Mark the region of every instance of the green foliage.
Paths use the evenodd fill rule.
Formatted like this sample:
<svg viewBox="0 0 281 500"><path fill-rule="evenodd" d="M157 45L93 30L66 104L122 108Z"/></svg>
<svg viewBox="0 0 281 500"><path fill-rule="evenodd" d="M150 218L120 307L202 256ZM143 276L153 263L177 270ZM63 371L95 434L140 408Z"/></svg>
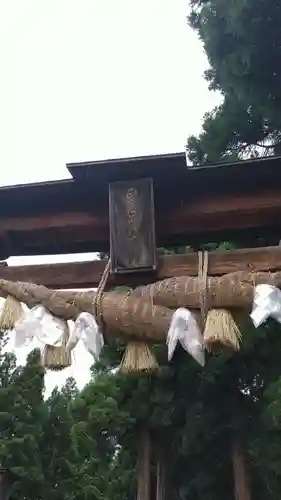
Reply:
<svg viewBox="0 0 281 500"><path fill-rule="evenodd" d="M45 473L44 488L44 499L52 498L55 500L72 498L73 493L76 489L76 483L72 468L73 447L71 435L72 427L74 422L71 411L71 400L79 394L74 379L69 379L61 392L55 389L50 398L45 402L47 413L43 427L43 439L41 439L41 447L42 459Z"/></svg>
<svg viewBox="0 0 281 500"><path fill-rule="evenodd" d="M205 75L211 89L219 90L222 94L223 100L222 104L204 116L203 130L198 137L193 136L188 139L187 148L189 159L195 165L220 161L231 161L245 157L281 153L281 120L279 110L281 102L280 86L281 82L280 55L281 48L280 35L281 6L278 0L240 0L236 1L216 0L191 0L192 9L189 19L190 25L197 31L203 43L210 65Z"/></svg>
<svg viewBox="0 0 281 500"><path fill-rule="evenodd" d="M224 0L191 0L190 24L197 32L203 43L209 62L209 68L204 75L211 89L219 91L222 96L222 104L205 115L202 130L198 137L192 136L187 141L187 153L192 164L197 165L222 161L234 161L242 158L281 153L281 120L279 110L281 102L280 86L281 82L280 56L281 50L280 36L281 3L277 0L241 0L228 2ZM225 361L220 368L216 384L219 404L217 409L210 401L205 416L205 425L211 422L215 415L223 410L225 397L236 388L248 397L239 418L239 429L244 436L250 457L253 493L255 499L276 499L280 497L281 457L278 445L281 430L280 411L280 372L279 368L280 338L280 327L273 322L257 331L248 325L243 330L245 339L242 352L232 360ZM216 433L224 432L221 424L230 420L226 413L217 423ZM200 479L200 485L208 484L205 473ZM227 387L220 392L220 384L227 382ZM217 491L217 498L230 495ZM189 492L191 498L197 498L195 493ZM209 370L210 364L204 372L204 378ZM196 483L196 475L190 487ZM215 491L216 486L206 488ZM197 413L196 422L200 422ZM208 393L212 393L210 385ZM202 448L205 442L201 440Z"/></svg>
<svg viewBox="0 0 281 500"><path fill-rule="evenodd" d="M270 469L266 473L262 458L268 430L268 422L262 417L266 403L264 396L270 386L279 380L279 355L281 344L280 328L273 322L256 331L249 322L243 327L244 340L242 353L234 356L224 352L214 356L210 354L204 371L179 348L170 369L159 376L149 377L113 375L104 372L102 361L96 368L96 377L81 394L84 414L80 408L74 419L86 421L87 434L91 436L100 435L104 424L116 446L120 446L117 464L109 447L104 450L102 456L95 452L99 465L95 464L96 471L104 459L102 468L111 471L106 480L120 493L120 498L131 498L137 447L136 441L140 427L145 422L160 441L168 444L171 459L169 463L171 479L174 488L175 498L184 498L214 500L221 498L232 498L233 490L232 468L230 449L233 432L239 432L244 439L250 456L251 474L254 479L254 498L259 500L278 498L278 491L273 497L267 493L267 483L273 484ZM115 367L121 358L123 348L115 345L107 346L104 353L107 365L112 360ZM111 489L102 484L99 491L106 492L106 498L111 498ZM161 349L156 353L163 366L165 357ZM113 484L110 460L117 477ZM115 402L110 401L110 413L107 409L109 394ZM118 460L128 464L124 472ZM97 449L96 439L91 449ZM89 410L92 418L87 417ZM97 414L96 404L100 410Z"/></svg>
<svg viewBox="0 0 281 500"><path fill-rule="evenodd" d="M28 355L26 367L15 369L15 357L9 354L1 355L0 369L2 381L0 393L0 405L1 409L0 418L1 439L0 446L0 457L2 464L14 474L16 479L13 485L13 498L32 499L40 498L42 493L44 478L41 455L40 444L42 433L42 423L44 419L43 386L43 369L40 362L40 354L37 350Z"/></svg>
<svg viewBox="0 0 281 500"><path fill-rule="evenodd" d="M136 464L139 442L139 431L144 423L149 426L154 438L169 450L169 474L173 489L174 498L210 500L233 498L233 485L230 446L234 430L242 436L249 454L254 498L258 500L278 500L281 472L281 462L278 444L281 432L280 405L281 384L280 375L281 328L273 321L256 331L248 321L243 327L244 342L242 352L233 356L225 351L214 355L208 355L206 367L202 368L179 347L176 351L174 361L156 376L125 376L110 369L118 366L125 347L117 341L105 347L101 361L94 366L92 380L80 393L71 378L60 392L55 390L47 401L43 400L43 375L37 351L30 355L26 367L15 369L15 358L7 353L1 357L0 374L0 419L2 434L0 449L2 463L17 475L13 488L12 500L20 498L32 499L95 500L134 500L136 490ZM166 351L164 345L154 350L162 367L166 362Z"/></svg>

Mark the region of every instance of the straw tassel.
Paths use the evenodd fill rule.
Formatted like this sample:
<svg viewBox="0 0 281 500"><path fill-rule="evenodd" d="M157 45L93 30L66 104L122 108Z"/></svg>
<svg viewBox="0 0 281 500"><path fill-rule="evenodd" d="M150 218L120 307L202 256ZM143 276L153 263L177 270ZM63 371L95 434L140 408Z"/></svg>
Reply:
<svg viewBox="0 0 281 500"><path fill-rule="evenodd" d="M204 343L207 350L212 351L221 345L222 345L235 351L239 351L242 338L240 331L231 314L229 310L223 309L212 309L208 312L205 324L204 335Z"/></svg>
<svg viewBox="0 0 281 500"><path fill-rule="evenodd" d="M154 355L147 344L143 342L131 342L127 344L125 352L121 361L120 368L121 373L133 373L140 372L151 373L157 371L159 367L158 363Z"/></svg>
<svg viewBox="0 0 281 500"><path fill-rule="evenodd" d="M69 328L67 322L65 322L65 327L62 340L62 346L53 346L46 344L43 350L42 360L44 368L55 371L59 371L71 366L71 353L66 347L69 337Z"/></svg>
<svg viewBox="0 0 281 500"><path fill-rule="evenodd" d="M16 323L22 318L24 311L21 302L20 302L9 294L5 300L4 305L2 311L0 315L0 331L3 332L13 329Z"/></svg>

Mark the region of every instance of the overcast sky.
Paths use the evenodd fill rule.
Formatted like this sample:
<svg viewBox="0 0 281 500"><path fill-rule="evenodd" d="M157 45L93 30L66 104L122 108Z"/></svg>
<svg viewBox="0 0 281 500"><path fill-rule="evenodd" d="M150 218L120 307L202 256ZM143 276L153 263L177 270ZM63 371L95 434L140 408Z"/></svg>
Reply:
<svg viewBox="0 0 281 500"><path fill-rule="evenodd" d="M199 131L203 114L219 102L219 97L209 92L202 75L208 64L196 35L187 25L188 0L0 0L0 55L1 67L0 90L0 185L56 179L69 177L65 164L70 162L183 151L187 136Z"/></svg>
<svg viewBox="0 0 281 500"><path fill-rule="evenodd" d="M67 177L66 162L80 161L158 153L183 151L187 135L198 131L203 113L214 106L216 97L209 92L202 75L206 65L206 60L196 35L187 27L188 0L0 0L0 52L1 70L0 89L1 185Z"/></svg>

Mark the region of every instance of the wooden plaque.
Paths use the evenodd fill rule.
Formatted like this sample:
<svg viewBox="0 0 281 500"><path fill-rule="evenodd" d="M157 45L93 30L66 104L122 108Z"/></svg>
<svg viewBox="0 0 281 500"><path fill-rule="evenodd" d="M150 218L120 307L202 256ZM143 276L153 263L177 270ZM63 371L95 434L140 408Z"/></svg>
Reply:
<svg viewBox="0 0 281 500"><path fill-rule="evenodd" d="M114 273L125 273L127 272L156 270L156 253L155 230L153 184L152 179L141 179L132 181L110 183L109 188L109 207L111 271Z"/></svg>

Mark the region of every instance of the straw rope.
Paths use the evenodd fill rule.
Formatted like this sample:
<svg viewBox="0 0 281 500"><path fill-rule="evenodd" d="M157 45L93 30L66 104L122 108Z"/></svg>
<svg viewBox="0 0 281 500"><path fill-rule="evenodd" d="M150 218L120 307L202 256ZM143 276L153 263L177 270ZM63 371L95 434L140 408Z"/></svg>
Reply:
<svg viewBox="0 0 281 500"><path fill-rule="evenodd" d="M172 319L173 311L165 307L152 305L151 300L144 300L140 298L128 296L124 297L120 292L105 292L101 304L103 319L111 336L113 336L152 342L164 341ZM91 291L83 292L63 291L54 291L40 285L35 285L30 283L12 282L5 280L0 280L0 295L5 297L8 293L24 303L30 308L38 304L45 306L51 313L58 317L66 320L71 319L75 320L80 312L83 311L93 314L93 299L96 293Z"/></svg>
<svg viewBox="0 0 281 500"><path fill-rule="evenodd" d="M107 283L110 272L111 260L109 259L106 265L104 270L99 284L95 295L93 298L93 313L101 331L105 338L106 325L103 318L102 307L102 301L104 293L105 288Z"/></svg>
<svg viewBox="0 0 281 500"><path fill-rule="evenodd" d="M199 292L199 296L200 310L202 318L203 325L205 325L206 320L208 311L208 252L206 251L203 252L199 251L198 254L198 270Z"/></svg>
<svg viewBox="0 0 281 500"><path fill-rule="evenodd" d="M56 316L75 320L80 311L93 312L93 301L96 295L94 291L79 292L60 290L52 290L40 285L30 283L16 282L0 279L0 296L5 297L10 295L31 307L40 303L50 309ZM208 276L208 308L249 308L252 304L254 286L261 284L270 284L281 288L281 270L275 273L261 272L249 272L241 271L218 277ZM167 279L128 291L128 295L133 301L137 298L146 300L156 306L160 305L170 308L187 307L191 309L200 309L200 296L201 284L197 277L182 276ZM102 304L111 296L122 296L121 292L104 292L101 302L102 312L104 308Z"/></svg>
<svg viewBox="0 0 281 500"><path fill-rule="evenodd" d="M110 335L138 340L156 342L165 340L174 309L185 306L191 310L202 308L202 278L184 276L176 278L171 278L143 287L130 291L125 295L119 292L103 292L100 302L100 309L104 323ZM93 304L96 296L94 291L78 292L59 290L51 290L43 286L30 283L8 281L0 278L0 296L5 298L9 295L31 308L37 304L41 304L57 317L65 319L76 319L79 313L83 311L93 314L94 310ZM242 271L233 273L219 277L207 277L207 304L209 309L250 308L252 304L254 286L260 284L271 284L281 288L281 272L272 273L262 272L255 273Z"/></svg>
<svg viewBox="0 0 281 500"><path fill-rule="evenodd" d="M246 308L252 305L253 293L254 287L259 284L270 284L281 288L281 271L271 274L267 272L252 272L240 271L231 273L219 277L211 276L207 277L207 289L208 307L223 308ZM130 292L131 296L153 299L154 303L175 309L179 307L197 308L200 309L200 304L202 296L202 278L198 277L181 276L169 278L149 285L138 287Z"/></svg>

